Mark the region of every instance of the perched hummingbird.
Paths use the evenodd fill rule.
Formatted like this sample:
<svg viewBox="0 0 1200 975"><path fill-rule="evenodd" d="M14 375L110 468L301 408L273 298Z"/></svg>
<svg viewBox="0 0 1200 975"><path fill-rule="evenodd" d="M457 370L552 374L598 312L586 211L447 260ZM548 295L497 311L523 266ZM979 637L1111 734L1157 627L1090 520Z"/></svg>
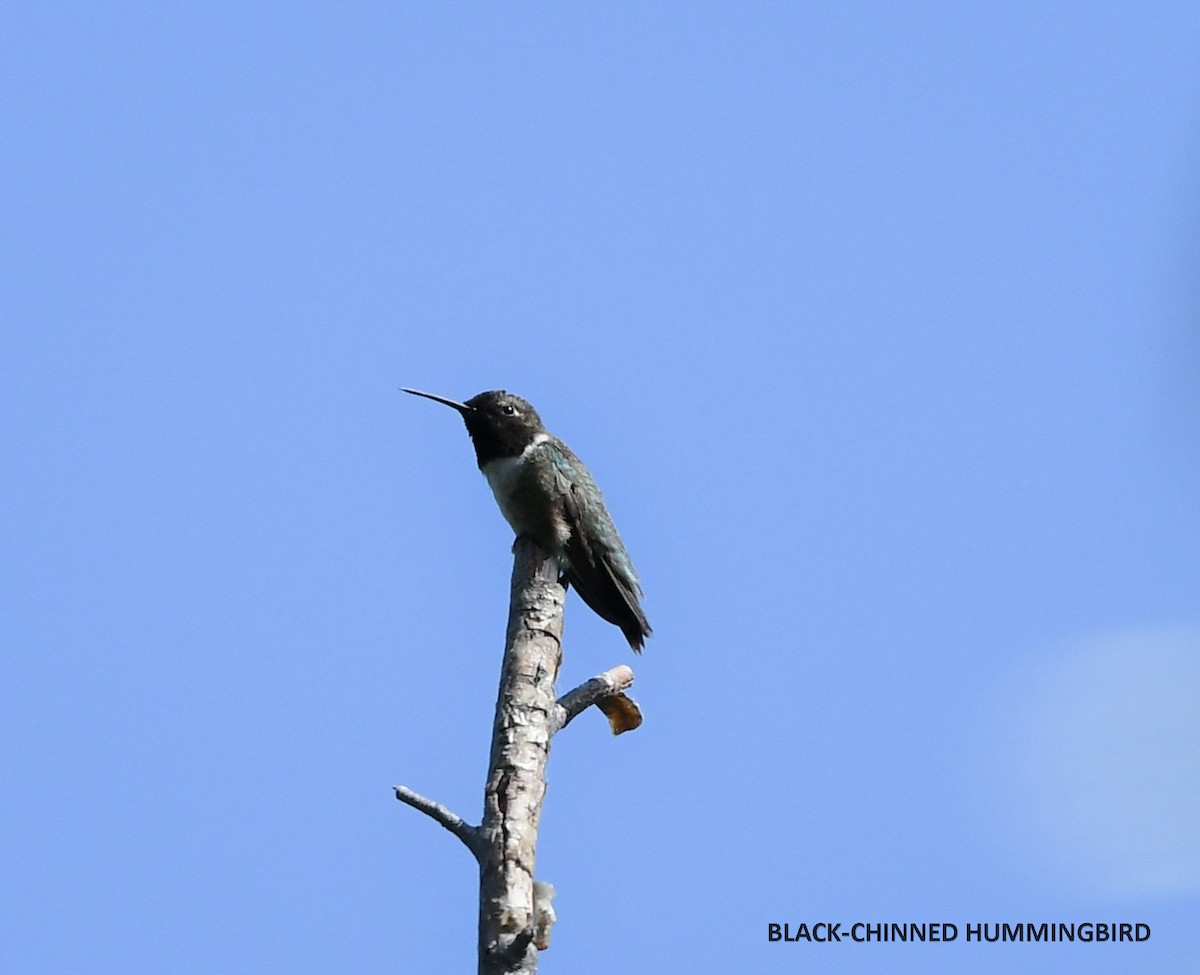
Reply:
<svg viewBox="0 0 1200 975"><path fill-rule="evenodd" d="M558 557L567 583L573 584L585 602L602 618L618 626L636 653L652 631L639 603L642 592L632 562L606 507L597 484L581 461L563 442L549 433L531 403L502 390L483 392L463 402L404 387L405 392L428 398L457 410L463 418L475 449L478 466L487 480L504 517L517 535L529 535L541 549Z"/></svg>

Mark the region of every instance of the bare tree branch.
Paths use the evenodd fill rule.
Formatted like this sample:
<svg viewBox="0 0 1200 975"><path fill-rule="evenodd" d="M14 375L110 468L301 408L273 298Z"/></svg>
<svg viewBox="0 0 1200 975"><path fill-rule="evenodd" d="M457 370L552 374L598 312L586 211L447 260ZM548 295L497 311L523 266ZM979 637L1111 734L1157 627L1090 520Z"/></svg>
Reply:
<svg viewBox="0 0 1200 975"><path fill-rule="evenodd" d="M427 815L460 839L478 860L482 859L486 846L486 842L479 827L471 826L458 815L446 807L404 786L395 786L395 795L398 800Z"/></svg>
<svg viewBox="0 0 1200 975"><path fill-rule="evenodd" d="M606 714L615 733L636 728L643 719L637 705L622 692L634 682L631 668L620 665L588 681L556 701L554 685L560 665L565 590L559 582L560 565L526 537L516 539L507 632L493 731L482 823L473 827L448 808L403 786L395 787L396 798L433 819L462 841L478 860L480 872L478 967L479 975L536 975L539 951L548 947L555 916L552 884L534 881L535 856L551 737L593 703Z"/></svg>
<svg viewBox="0 0 1200 975"><path fill-rule="evenodd" d="M642 715L635 702L622 692L632 685L635 675L629 666L622 664L592 678L560 697L556 703L550 722L552 733L556 733L568 724L579 714L594 704L601 708L608 716L615 735L633 729L641 725Z"/></svg>
<svg viewBox="0 0 1200 975"><path fill-rule="evenodd" d="M554 685L560 663L565 591L558 581L560 568L556 559L545 555L525 536L515 541L509 619L493 733L481 831L486 843L480 874L479 972L483 975L529 975L536 972L538 951L534 943L537 920L533 879L538 828L545 791L545 772L551 736L550 716L556 704Z"/></svg>

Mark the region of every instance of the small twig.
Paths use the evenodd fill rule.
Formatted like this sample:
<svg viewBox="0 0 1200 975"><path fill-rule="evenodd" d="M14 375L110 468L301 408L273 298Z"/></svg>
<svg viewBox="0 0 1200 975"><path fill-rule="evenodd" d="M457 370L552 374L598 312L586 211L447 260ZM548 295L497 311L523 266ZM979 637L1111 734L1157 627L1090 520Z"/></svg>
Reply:
<svg viewBox="0 0 1200 975"><path fill-rule="evenodd" d="M478 860L485 854L487 844L479 828L469 824L460 816L445 806L415 792L404 786L395 786L395 795L398 800L423 813L437 822L461 840Z"/></svg>
<svg viewBox="0 0 1200 975"><path fill-rule="evenodd" d="M594 704L599 706L611 699L623 699L623 709L628 706L636 716L635 722L621 730L630 730L640 724L640 713L633 701L621 693L634 683L634 674L629 666L622 664L592 678L560 697L556 703L551 719L551 726L554 733L561 730L579 714Z"/></svg>

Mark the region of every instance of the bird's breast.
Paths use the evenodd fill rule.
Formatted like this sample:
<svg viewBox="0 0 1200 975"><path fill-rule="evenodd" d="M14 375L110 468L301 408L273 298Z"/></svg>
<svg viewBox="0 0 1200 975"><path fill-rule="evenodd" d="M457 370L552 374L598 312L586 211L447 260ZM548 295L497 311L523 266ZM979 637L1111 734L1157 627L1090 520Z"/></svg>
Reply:
<svg viewBox="0 0 1200 975"><path fill-rule="evenodd" d="M571 533L562 518L560 499L554 497L544 478L539 476L535 461L529 456L542 441L536 441L519 456L492 459L480 467L503 515L516 535L527 534L549 551L558 551Z"/></svg>
<svg viewBox="0 0 1200 975"><path fill-rule="evenodd" d="M521 507L518 503L518 496L521 491L521 482L523 478L525 462L523 457L507 457L491 460L481 468L503 516L518 534L522 533L521 520Z"/></svg>

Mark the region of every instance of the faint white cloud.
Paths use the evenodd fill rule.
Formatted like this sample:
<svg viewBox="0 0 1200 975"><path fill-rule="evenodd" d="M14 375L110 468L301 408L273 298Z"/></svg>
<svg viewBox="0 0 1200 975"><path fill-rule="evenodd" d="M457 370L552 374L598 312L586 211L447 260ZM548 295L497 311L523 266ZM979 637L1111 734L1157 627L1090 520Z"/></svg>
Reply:
<svg viewBox="0 0 1200 975"><path fill-rule="evenodd" d="M1103 636L1068 647L1019 673L1002 696L991 789L999 822L1042 879L1106 895L1137 896L1200 890L1200 629L1149 629Z"/></svg>

